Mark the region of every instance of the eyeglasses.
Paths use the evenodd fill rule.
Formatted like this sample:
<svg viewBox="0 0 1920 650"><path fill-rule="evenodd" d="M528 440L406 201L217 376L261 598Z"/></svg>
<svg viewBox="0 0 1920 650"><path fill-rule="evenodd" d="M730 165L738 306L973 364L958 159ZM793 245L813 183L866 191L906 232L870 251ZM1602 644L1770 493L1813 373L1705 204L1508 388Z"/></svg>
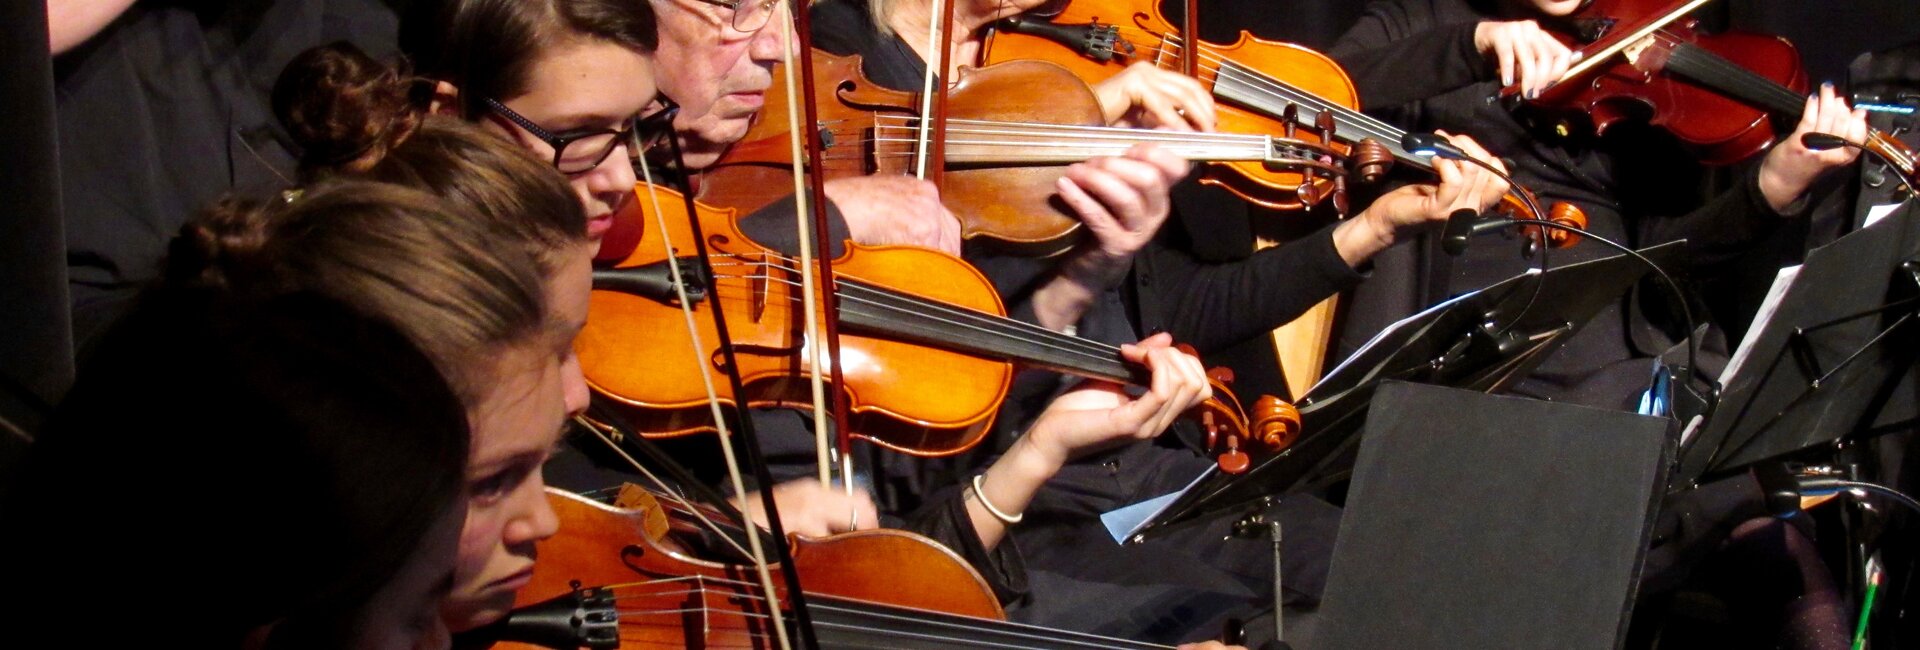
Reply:
<svg viewBox="0 0 1920 650"><path fill-rule="evenodd" d="M642 113L629 120L623 129L579 129L556 133L544 128L492 98L485 98L484 102L490 110L512 122L550 146L554 150L553 166L565 174L581 174L597 168L618 146L625 145L630 159L638 159L642 152L673 135L672 123L680 107L669 98L661 94Z"/></svg>
<svg viewBox="0 0 1920 650"><path fill-rule="evenodd" d="M746 33L756 32L766 25L775 7L780 0L697 0L706 4L725 8L733 12L731 24L735 30Z"/></svg>

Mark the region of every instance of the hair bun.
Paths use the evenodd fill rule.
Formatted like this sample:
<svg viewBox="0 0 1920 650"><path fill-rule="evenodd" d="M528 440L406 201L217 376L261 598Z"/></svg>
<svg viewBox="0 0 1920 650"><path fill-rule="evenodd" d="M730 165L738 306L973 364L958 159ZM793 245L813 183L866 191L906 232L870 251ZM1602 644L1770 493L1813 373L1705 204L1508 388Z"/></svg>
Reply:
<svg viewBox="0 0 1920 650"><path fill-rule="evenodd" d="M256 276L269 233L273 204L228 196L214 203L182 227L180 232L169 244L164 276L171 286L231 289L234 279Z"/></svg>
<svg viewBox="0 0 1920 650"><path fill-rule="evenodd" d="M309 49L293 59L277 79L272 94L272 105L277 117L303 149L302 164L305 172L320 172L335 169L356 173L372 167L418 127L423 113L410 99L412 81L405 71L376 60L352 44L342 41Z"/></svg>

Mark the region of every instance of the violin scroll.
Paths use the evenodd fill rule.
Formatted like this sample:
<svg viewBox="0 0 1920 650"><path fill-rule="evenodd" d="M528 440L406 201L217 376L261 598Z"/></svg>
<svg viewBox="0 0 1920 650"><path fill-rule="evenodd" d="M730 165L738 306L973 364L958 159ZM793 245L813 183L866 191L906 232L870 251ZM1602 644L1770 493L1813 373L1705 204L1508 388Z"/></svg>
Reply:
<svg viewBox="0 0 1920 650"><path fill-rule="evenodd" d="M1569 202L1558 202L1549 209L1549 214L1544 217L1547 221L1564 226L1585 230L1588 225L1588 219L1583 210ZM1546 241L1550 246L1557 249L1570 247L1580 240L1579 232L1562 229L1534 228L1536 242L1539 237L1538 232L1543 230L1547 231L1545 235Z"/></svg>
<svg viewBox="0 0 1920 650"><path fill-rule="evenodd" d="M1263 395L1255 401L1252 417L1256 438L1271 454L1283 451L1299 438L1302 426L1300 413L1294 405L1271 395Z"/></svg>

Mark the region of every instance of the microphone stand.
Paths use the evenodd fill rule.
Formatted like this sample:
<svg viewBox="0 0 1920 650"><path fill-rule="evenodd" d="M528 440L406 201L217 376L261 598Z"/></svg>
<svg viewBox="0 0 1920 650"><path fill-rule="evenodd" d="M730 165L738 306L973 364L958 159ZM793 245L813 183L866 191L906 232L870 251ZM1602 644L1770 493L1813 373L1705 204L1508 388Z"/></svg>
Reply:
<svg viewBox="0 0 1920 650"><path fill-rule="evenodd" d="M1630 247L1583 229L1542 219L1496 218L1474 224L1467 229L1467 237L1509 225L1526 225L1557 229L1592 239L1631 257L1646 265L1661 281L1679 307L1686 324L1686 351L1689 376L1698 376L1697 351L1700 344L1695 334L1698 325L1684 293L1665 270ZM1472 163L1499 177L1517 190L1517 194L1534 215L1544 215L1532 192L1527 190L1507 173L1487 162L1472 156L1433 133L1407 132L1402 139L1403 148L1416 155L1433 156ZM1700 397L1706 404L1705 414L1711 415L1722 387L1716 378L1701 377L1708 385L1708 394ZM1544 273L1548 267L1545 249L1549 247L1542 245L1540 269ZM1458 228L1452 225L1452 220L1467 216L1458 211L1450 216L1448 230L1457 232ZM1802 139L1809 149L1817 149L1807 138L1818 134L1809 133ZM1833 139L1850 146L1866 148L1831 135ZM1456 246L1464 252L1465 241ZM1539 291L1540 285L1536 284L1535 293Z"/></svg>

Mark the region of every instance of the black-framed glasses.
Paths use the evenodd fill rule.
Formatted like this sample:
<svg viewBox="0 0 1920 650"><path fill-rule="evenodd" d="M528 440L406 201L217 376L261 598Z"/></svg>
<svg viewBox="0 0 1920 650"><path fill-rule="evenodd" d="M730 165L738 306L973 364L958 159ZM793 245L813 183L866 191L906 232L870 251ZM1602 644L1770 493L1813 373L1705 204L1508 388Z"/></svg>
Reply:
<svg viewBox="0 0 1920 650"><path fill-rule="evenodd" d="M680 107L668 97L659 94L648 110L627 121L623 129L578 129L557 133L543 127L491 98L484 98L484 102L490 110L512 122L550 146L554 150L553 166L564 174L581 174L597 168L618 146L625 145L630 159L638 159L644 150L673 135L672 123Z"/></svg>
<svg viewBox="0 0 1920 650"><path fill-rule="evenodd" d="M703 3L728 9L732 12L731 25L735 30L746 33L753 33L766 26L779 0L697 0Z"/></svg>

